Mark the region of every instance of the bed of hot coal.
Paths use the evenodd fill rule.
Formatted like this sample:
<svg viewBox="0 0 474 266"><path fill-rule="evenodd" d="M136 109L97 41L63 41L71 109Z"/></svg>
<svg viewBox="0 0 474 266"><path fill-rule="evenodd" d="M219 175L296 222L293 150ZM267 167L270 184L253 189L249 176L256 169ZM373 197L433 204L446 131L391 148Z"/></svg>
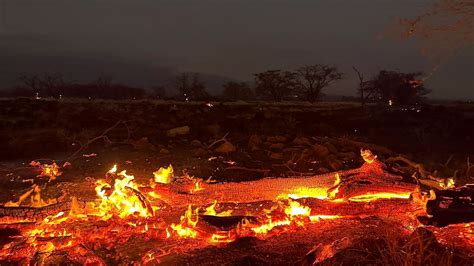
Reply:
<svg viewBox="0 0 474 266"><path fill-rule="evenodd" d="M188 176L174 177L172 168L162 168L154 173L154 179L140 183L132 176L114 166L102 179L93 179L63 189L65 195L52 201L41 197L41 186L35 185L18 199L5 203L0 209L1 246L0 259L3 263L38 264L157 264L238 264L259 265L278 264L349 263L364 258L364 263L374 264L393 263L396 255L388 253L397 249L412 257L427 252L441 253L449 251L451 260L463 264L469 264L474 253L474 224L463 222L442 227L423 225L417 217L426 216L426 203L435 200L434 194L420 192L417 186L403 181L400 177L386 172L383 165L369 157L361 168L314 177L268 178L256 181L236 183L215 183ZM40 176L55 180L64 166L33 163L41 171Z"/></svg>

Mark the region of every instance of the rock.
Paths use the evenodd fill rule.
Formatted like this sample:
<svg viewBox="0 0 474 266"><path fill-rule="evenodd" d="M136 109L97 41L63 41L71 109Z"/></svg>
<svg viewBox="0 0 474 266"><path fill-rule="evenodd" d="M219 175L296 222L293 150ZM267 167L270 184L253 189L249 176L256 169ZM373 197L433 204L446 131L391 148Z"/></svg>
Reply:
<svg viewBox="0 0 474 266"><path fill-rule="evenodd" d="M312 143L310 139L305 137L297 137L293 140L293 144L298 145L310 145L308 146L312 145Z"/></svg>
<svg viewBox="0 0 474 266"><path fill-rule="evenodd" d="M218 153L228 154L229 153L235 152L236 150L235 146L231 143L227 141L225 141L225 142L218 146L214 151Z"/></svg>
<svg viewBox="0 0 474 266"><path fill-rule="evenodd" d="M275 143L271 144L269 148L273 150L280 150L284 148L286 146L282 143Z"/></svg>
<svg viewBox="0 0 474 266"><path fill-rule="evenodd" d="M166 132L166 135L169 137L175 137L179 135L187 135L189 133L190 129L190 127L188 126L181 126L183 127L178 127L171 129Z"/></svg>
<svg viewBox="0 0 474 266"><path fill-rule="evenodd" d="M267 147L268 147L273 143L265 141L264 143L263 141L263 145Z"/></svg>
<svg viewBox="0 0 474 266"><path fill-rule="evenodd" d="M198 140L192 140L190 144L192 147L202 147L202 143Z"/></svg>
<svg viewBox="0 0 474 266"><path fill-rule="evenodd" d="M162 154L170 154L170 151L164 148L163 148L161 149L160 149L159 153Z"/></svg>
<svg viewBox="0 0 474 266"><path fill-rule="evenodd" d="M281 153L272 152L270 155L271 160L272 159L279 160L283 159L283 154Z"/></svg>
<svg viewBox="0 0 474 266"><path fill-rule="evenodd" d="M301 149L296 147L288 147L290 148L285 148L281 151L283 151L283 153L287 153L289 154L293 153L298 154L301 152Z"/></svg>
<svg viewBox="0 0 474 266"><path fill-rule="evenodd" d="M130 141L131 145L135 148L133 149L142 150L150 150L155 151L156 149L156 147L152 144L149 141L147 137L144 137L140 139L135 141L133 140Z"/></svg>
<svg viewBox="0 0 474 266"><path fill-rule="evenodd" d="M275 116L274 112L273 112L270 110L265 110L263 114L263 117L266 119L273 119Z"/></svg>
<svg viewBox="0 0 474 266"><path fill-rule="evenodd" d="M323 145L319 144L314 144L312 147L315 155L319 158L322 158L328 156L330 152L328 148Z"/></svg>
<svg viewBox="0 0 474 266"><path fill-rule="evenodd" d="M332 170L336 171L341 170L343 166L342 162L337 159L330 159L332 160L328 160L328 164L332 169Z"/></svg>
<svg viewBox="0 0 474 266"><path fill-rule="evenodd" d="M262 140L259 135L255 135L254 133L249 139L248 144L248 148L252 151L258 150L260 145L262 144Z"/></svg>
<svg viewBox="0 0 474 266"><path fill-rule="evenodd" d="M341 152L337 154L337 157L344 161L350 161L358 159L358 157L356 153L352 152Z"/></svg>
<svg viewBox="0 0 474 266"><path fill-rule="evenodd" d="M300 156L299 160L305 160L311 156L312 156L314 152L313 149L307 148L303 150L300 154Z"/></svg>
<svg viewBox="0 0 474 266"><path fill-rule="evenodd" d="M208 156L210 152L206 149L202 148L199 148L195 150L194 155L196 157L206 157Z"/></svg>
<svg viewBox="0 0 474 266"><path fill-rule="evenodd" d="M320 174L324 174L329 173L329 170L328 169L324 167L319 167L321 168L318 168L317 172Z"/></svg>
<svg viewBox="0 0 474 266"><path fill-rule="evenodd" d="M216 124L212 124L212 125L205 126L204 129L207 133L209 133L212 137L216 139L217 138L221 138L222 136L221 129L220 125Z"/></svg>
<svg viewBox="0 0 474 266"><path fill-rule="evenodd" d="M331 143L328 142L324 143L324 145L325 146L329 149L330 153L336 154L338 152L337 148Z"/></svg>
<svg viewBox="0 0 474 266"><path fill-rule="evenodd" d="M267 141L273 143L285 142L287 141L287 137L278 135L276 136L271 136L267 137Z"/></svg>

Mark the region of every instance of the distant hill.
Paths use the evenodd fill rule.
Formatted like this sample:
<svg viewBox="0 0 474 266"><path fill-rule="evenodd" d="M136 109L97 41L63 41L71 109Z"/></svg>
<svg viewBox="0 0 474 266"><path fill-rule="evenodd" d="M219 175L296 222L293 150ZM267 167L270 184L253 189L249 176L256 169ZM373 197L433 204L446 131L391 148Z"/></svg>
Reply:
<svg viewBox="0 0 474 266"><path fill-rule="evenodd" d="M129 62L120 58L105 57L99 58L70 56L44 55L31 55L23 54L21 55L0 55L0 88L10 87L19 84L18 77L22 75L31 75L45 73L59 73L63 74L66 80L78 83L87 83L97 79L100 76L111 78L114 83L121 83L127 85L146 88L157 86L173 87L175 76L180 72L171 68L157 65L134 62ZM228 81L235 81L235 79L206 73L200 73L201 80L205 82L211 94L219 94L222 90L221 85Z"/></svg>

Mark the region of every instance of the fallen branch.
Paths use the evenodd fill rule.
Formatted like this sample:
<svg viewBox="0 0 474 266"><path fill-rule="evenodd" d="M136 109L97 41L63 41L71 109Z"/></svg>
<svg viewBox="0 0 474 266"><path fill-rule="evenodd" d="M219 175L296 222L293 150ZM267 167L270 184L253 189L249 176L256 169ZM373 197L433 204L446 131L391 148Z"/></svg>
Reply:
<svg viewBox="0 0 474 266"><path fill-rule="evenodd" d="M429 175L424 166L418 163L416 163L400 155L399 156L387 158L386 162L390 163L390 162L394 163L398 162L402 162L415 169L421 176L424 179L428 178Z"/></svg>
<svg viewBox="0 0 474 266"><path fill-rule="evenodd" d="M210 148L217 144L223 141L227 141L226 138L227 137L229 133L228 132L221 138L216 140L212 143L209 146L208 144L208 149L212 149Z"/></svg>
<svg viewBox="0 0 474 266"><path fill-rule="evenodd" d="M77 150L66 159L66 161L69 161L76 157L78 154L84 150L90 145L96 141L99 140L103 139L105 141L110 143L111 142L107 136L107 134L121 124L124 124L127 129L128 133L128 139L130 135L128 126L127 126L125 121L119 120L112 126L108 128L100 135L91 139L90 139Z"/></svg>
<svg viewBox="0 0 474 266"><path fill-rule="evenodd" d="M246 171L251 172L261 173L265 175L269 173L272 170L268 169L256 169L243 167L233 166L231 167L229 167L225 168L226 171L229 170Z"/></svg>

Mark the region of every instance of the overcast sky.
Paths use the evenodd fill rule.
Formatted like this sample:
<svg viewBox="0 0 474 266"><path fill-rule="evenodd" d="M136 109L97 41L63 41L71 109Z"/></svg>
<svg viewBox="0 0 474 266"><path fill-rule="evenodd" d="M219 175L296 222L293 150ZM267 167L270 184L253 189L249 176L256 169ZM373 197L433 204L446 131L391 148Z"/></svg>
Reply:
<svg viewBox="0 0 474 266"><path fill-rule="evenodd" d="M327 94L354 94L356 82L351 66L356 65L368 76L381 69L389 69L405 71L429 71L433 64L421 55L414 45L386 38L381 40L376 38L396 17L411 16L425 6L429 0L223 0L10 0L1 0L0 57L13 56L23 57L37 55L78 57L108 57L141 64L164 66L179 70L202 72L246 80L252 79L252 73L276 68L291 69L306 64L320 63L337 65L346 75L347 79L328 88ZM474 51L472 45L454 54L429 81L428 86L433 89L433 96L443 98L474 98L473 78L474 74Z"/></svg>

